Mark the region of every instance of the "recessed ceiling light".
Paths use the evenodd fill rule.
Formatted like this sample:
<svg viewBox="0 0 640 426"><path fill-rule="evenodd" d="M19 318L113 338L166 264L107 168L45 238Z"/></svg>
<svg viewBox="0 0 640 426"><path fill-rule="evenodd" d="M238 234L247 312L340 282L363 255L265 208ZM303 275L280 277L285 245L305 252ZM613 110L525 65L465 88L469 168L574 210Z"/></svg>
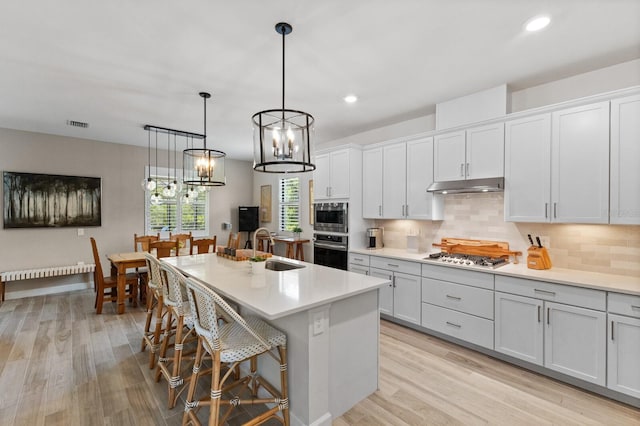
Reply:
<svg viewBox="0 0 640 426"><path fill-rule="evenodd" d="M344 97L344 101L347 103L355 103L357 100L358 99L356 95L348 95Z"/></svg>
<svg viewBox="0 0 640 426"><path fill-rule="evenodd" d="M538 16L531 19L526 23L525 27L527 31L532 32L538 31L543 29L548 26L551 20L549 16Z"/></svg>

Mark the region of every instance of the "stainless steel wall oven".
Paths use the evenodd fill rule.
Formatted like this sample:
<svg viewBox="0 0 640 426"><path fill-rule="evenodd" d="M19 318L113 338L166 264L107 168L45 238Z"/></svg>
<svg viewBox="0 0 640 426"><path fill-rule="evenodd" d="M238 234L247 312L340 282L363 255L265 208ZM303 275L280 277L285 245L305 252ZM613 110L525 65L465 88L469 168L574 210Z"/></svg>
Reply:
<svg viewBox="0 0 640 426"><path fill-rule="evenodd" d="M314 231L325 232L348 233L348 203L338 202L340 203L318 203L314 204Z"/></svg>
<svg viewBox="0 0 640 426"><path fill-rule="evenodd" d="M344 235L320 234L316 233L314 236L314 264L326 266L344 270L347 270L348 258L348 236Z"/></svg>

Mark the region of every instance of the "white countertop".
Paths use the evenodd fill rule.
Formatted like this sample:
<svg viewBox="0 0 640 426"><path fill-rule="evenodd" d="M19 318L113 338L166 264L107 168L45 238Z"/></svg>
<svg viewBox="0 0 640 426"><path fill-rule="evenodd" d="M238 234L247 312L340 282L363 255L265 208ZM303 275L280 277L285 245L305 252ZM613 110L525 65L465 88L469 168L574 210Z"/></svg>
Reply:
<svg viewBox="0 0 640 426"><path fill-rule="evenodd" d="M278 272L267 270L255 275L250 274L251 267L248 261L234 261L211 254L172 257L161 259L175 266L184 273L208 284L218 293L254 311L270 321L285 316L373 290L389 284L388 280L358 274L276 256L269 258L293 264L304 265L304 268Z"/></svg>
<svg viewBox="0 0 640 426"><path fill-rule="evenodd" d="M418 261L422 263L482 272L550 282L608 291L612 291L636 295L640 295L640 276L636 277L591 272L553 267L548 270L537 270L526 268L526 253L521 257L519 264L510 264L494 269L446 264L439 261L423 259L429 256L429 252L415 253L409 252L403 249L384 248L375 250L365 249L351 249L350 253L356 253L412 261Z"/></svg>

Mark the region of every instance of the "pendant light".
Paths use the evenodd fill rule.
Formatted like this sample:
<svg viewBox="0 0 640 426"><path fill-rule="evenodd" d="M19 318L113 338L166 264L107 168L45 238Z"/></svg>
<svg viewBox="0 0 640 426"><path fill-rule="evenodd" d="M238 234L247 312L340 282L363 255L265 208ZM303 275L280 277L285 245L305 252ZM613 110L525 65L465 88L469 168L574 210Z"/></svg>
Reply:
<svg viewBox="0 0 640 426"><path fill-rule="evenodd" d="M146 172L146 177L141 181L141 185L144 190L148 192L154 191L156 187L156 182L151 176L151 160L150 135L150 131L151 130L147 129L148 139L148 164Z"/></svg>
<svg viewBox="0 0 640 426"><path fill-rule="evenodd" d="M206 92L200 92L199 95L203 98L204 104L204 127L203 148L188 148L183 151L183 184L205 189L214 186L222 186L226 185L225 169L224 163L226 154L220 151L207 148L206 133L206 101L212 96Z"/></svg>
<svg viewBox="0 0 640 426"><path fill-rule="evenodd" d="M254 170L261 172L274 173L290 173L309 172L315 170L316 166L311 163L312 154L311 134L313 130L314 117L304 111L285 109L285 35L292 33L292 25L280 21L275 27L276 32L282 35L282 108L260 111L252 116L254 148Z"/></svg>

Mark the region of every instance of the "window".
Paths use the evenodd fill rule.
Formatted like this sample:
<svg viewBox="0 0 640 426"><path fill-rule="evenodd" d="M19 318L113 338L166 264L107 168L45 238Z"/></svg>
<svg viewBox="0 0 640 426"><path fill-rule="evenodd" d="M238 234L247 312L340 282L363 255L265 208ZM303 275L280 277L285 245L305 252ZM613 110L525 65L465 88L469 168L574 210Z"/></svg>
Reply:
<svg viewBox="0 0 640 426"><path fill-rule="evenodd" d="M145 225L147 234L154 234L158 232L169 232L178 233L191 231L194 236L208 236L208 192L199 192L197 198L188 204L183 204L181 194L171 198L164 198L160 189L158 192L161 198L161 202L156 205L152 205L150 201L151 197L154 193L145 192ZM152 176L156 181L159 188L164 188L167 184L167 177L156 176Z"/></svg>
<svg viewBox="0 0 640 426"><path fill-rule="evenodd" d="M284 178L280 179L280 189L279 198L280 202L279 207L279 231L292 231L294 228L299 226L300 218L300 180L297 178Z"/></svg>

